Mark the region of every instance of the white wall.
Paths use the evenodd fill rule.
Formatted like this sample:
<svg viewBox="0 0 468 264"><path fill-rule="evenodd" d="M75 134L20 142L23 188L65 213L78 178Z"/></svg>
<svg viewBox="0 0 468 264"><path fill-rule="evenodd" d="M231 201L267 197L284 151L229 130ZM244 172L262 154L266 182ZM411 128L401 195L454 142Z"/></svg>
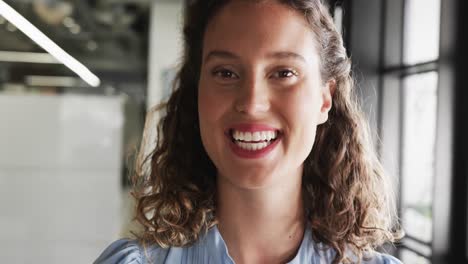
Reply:
<svg viewBox="0 0 468 264"><path fill-rule="evenodd" d="M165 2L161 1L153 1L151 8L149 34L149 45L147 103L147 108L150 109L168 98L164 98L170 93L168 85L164 78L164 73L171 69L175 71L179 65L182 57L183 45L183 40L182 29L184 0L174 0ZM159 112L147 112L144 135L145 140L142 145L144 147L141 151L143 156L147 156L154 148L156 133L155 129L159 120Z"/></svg>
<svg viewBox="0 0 468 264"><path fill-rule="evenodd" d="M0 263L91 263L99 254L107 244L116 239L121 229L121 160L123 115L122 111L123 101L118 97L68 96L0 95Z"/></svg>
<svg viewBox="0 0 468 264"><path fill-rule="evenodd" d="M164 2L158 1L153 1L151 11L149 39L149 44L148 95L147 104L149 108L161 102L164 92L163 81L163 77L162 73L166 70L177 67L182 55L182 32L183 10L183 1L178 0Z"/></svg>

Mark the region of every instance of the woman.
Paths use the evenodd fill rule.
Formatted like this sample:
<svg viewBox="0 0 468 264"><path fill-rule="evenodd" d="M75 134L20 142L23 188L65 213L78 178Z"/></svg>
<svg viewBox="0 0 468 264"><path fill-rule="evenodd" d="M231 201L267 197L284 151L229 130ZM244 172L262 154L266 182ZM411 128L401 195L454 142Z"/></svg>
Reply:
<svg viewBox="0 0 468 264"><path fill-rule="evenodd" d="M393 198L369 140L366 125L352 95L353 82L350 76L350 62L328 11L319 0L240 0L232 1L200 0L189 3L184 31L185 53L176 88L165 108L166 112L160 123L157 145L151 157L151 173L137 178L137 219L145 227L138 240L120 240L112 244L95 263L386 263L401 263L393 257L373 252L375 247L398 238L398 233L393 231L394 209Z"/></svg>

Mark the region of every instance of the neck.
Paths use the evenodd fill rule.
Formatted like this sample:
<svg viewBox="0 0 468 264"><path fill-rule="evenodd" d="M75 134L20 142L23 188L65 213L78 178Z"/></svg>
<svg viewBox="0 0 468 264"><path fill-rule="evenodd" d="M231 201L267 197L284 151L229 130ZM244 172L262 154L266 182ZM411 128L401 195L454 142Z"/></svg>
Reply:
<svg viewBox="0 0 468 264"><path fill-rule="evenodd" d="M284 263L295 257L303 238L305 227L304 209L301 190L301 176L289 178L298 180L272 187L257 189L247 189L234 186L218 176L218 203L217 208L218 228L225 241L231 256L237 264L246 263Z"/></svg>

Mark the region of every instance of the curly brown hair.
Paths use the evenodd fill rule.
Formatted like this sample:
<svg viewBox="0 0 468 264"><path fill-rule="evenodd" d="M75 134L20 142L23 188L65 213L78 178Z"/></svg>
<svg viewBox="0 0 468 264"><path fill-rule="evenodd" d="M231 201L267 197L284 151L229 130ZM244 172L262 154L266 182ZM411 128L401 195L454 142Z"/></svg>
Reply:
<svg viewBox="0 0 468 264"><path fill-rule="evenodd" d="M322 81L334 80L336 87L332 98L333 104L328 121L317 128L315 145L304 163L302 186L308 220L314 239L336 250L336 256L333 263L351 262L346 253L351 250L360 261L364 253L388 241L393 242L401 236L396 230L396 213L393 192L374 150L367 123L363 116L354 93L354 82L351 76L351 63L346 54L341 35L337 31L328 10L320 0L275 0L303 14L315 36L319 49ZM188 4L185 15L184 36L185 47L183 61L177 76L173 92L168 102L157 109L164 111L158 124L155 147L134 176L134 195L137 201L136 219L144 227L138 237L144 243L155 243L162 247L185 246L194 242L216 223L216 168L206 153L201 141L197 105L198 84L200 73L203 37L207 24L220 8L227 4L230 0L194 0Z"/></svg>

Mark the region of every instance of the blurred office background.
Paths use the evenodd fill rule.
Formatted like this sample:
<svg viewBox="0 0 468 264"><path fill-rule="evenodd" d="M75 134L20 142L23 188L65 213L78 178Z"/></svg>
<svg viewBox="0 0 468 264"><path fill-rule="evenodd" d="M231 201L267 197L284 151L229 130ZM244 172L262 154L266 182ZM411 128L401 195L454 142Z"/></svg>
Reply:
<svg viewBox="0 0 468 264"><path fill-rule="evenodd" d="M134 166L135 154L139 146L148 109L167 98L181 54L181 24L185 0L0 0L0 263L91 263L107 245L119 237L131 235L133 202L129 194L128 178ZM359 96L371 123L380 156L386 168L397 184L399 212L406 235L404 240L389 250L408 264L468 263L467 196L468 133L464 115L468 110L465 72L466 42L462 37L465 31L467 4L462 0L327 0L336 22L343 34L359 87Z"/></svg>

